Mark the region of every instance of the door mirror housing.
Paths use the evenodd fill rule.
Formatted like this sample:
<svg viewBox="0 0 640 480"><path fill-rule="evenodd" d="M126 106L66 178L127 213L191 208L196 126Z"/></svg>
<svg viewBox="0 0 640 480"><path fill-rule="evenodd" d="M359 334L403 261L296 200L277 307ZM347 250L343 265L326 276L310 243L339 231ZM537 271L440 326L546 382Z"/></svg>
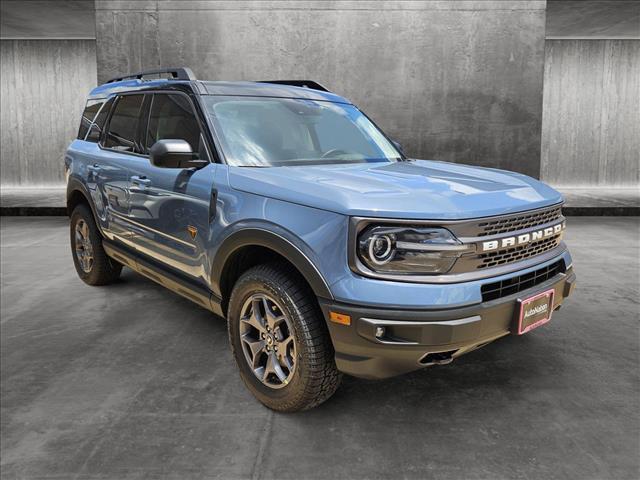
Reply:
<svg viewBox="0 0 640 480"><path fill-rule="evenodd" d="M149 151L149 158L152 165L162 168L199 168L209 163L205 160L194 159L195 155L189 143L181 139L162 139L153 144Z"/></svg>

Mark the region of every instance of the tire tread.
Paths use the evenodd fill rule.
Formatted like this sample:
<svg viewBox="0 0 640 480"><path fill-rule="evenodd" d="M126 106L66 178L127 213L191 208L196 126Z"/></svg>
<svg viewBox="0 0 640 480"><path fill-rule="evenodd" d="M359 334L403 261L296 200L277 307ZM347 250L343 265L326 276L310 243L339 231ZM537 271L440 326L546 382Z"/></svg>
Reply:
<svg viewBox="0 0 640 480"><path fill-rule="evenodd" d="M305 358L306 374L303 380L304 387L285 402L269 402L257 395L260 400L272 409L288 412L311 409L321 404L333 395L339 386L342 376L335 364L333 347L326 324L313 293L297 270L291 266L274 263L268 263L253 267L245 272L237 282L232 293L230 305L237 303L237 297L241 292L243 286L249 282L267 282L278 291L289 296L297 311L297 316L303 321L297 322L303 338L297 341L305 343ZM229 322L230 341L236 360L241 359L242 352L236 352L232 338L231 320ZM255 388L243 377L244 381L255 394Z"/></svg>
<svg viewBox="0 0 640 480"><path fill-rule="evenodd" d="M81 203L71 213L70 230L73 260L77 271L80 278L86 283L93 286L100 286L112 283L119 278L123 266L111 259L106 253L102 245L102 235L97 226L92 211L88 205ZM73 238L75 234L74 230L77 216L81 218L88 224L90 232L94 259L93 267L89 273L84 272L79 265L73 249L74 242Z"/></svg>

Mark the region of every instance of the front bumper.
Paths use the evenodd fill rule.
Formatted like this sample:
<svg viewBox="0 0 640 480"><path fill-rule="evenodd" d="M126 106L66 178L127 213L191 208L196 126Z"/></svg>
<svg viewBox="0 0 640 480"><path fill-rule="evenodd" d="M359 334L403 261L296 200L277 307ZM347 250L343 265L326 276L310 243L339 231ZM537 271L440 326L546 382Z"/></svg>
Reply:
<svg viewBox="0 0 640 480"><path fill-rule="evenodd" d="M525 298L546 290L554 289L554 310L558 309L574 289L576 276L570 268L545 282L516 294L477 304L458 308L434 310L404 310L361 307L321 300L320 304L328 324L336 354L335 358L338 369L345 373L362 378L381 379L403 374L429 365L447 363L460 356L510 333L513 329L517 300ZM330 312L337 312L351 317L350 326L330 321ZM377 327L383 327L385 333L380 338L376 337Z"/></svg>

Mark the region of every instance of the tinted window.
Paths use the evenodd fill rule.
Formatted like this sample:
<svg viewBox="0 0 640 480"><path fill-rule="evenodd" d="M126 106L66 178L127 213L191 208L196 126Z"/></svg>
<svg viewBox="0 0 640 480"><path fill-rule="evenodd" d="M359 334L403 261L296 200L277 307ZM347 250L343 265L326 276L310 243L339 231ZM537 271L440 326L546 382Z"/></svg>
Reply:
<svg viewBox="0 0 640 480"><path fill-rule="evenodd" d="M104 105L99 112L89 130L86 140L95 143L99 142L108 115L114 100L112 97Z"/></svg>
<svg viewBox="0 0 640 480"><path fill-rule="evenodd" d="M191 105L187 97L183 95L173 94L155 94L152 101L150 112L146 142L147 149L151 147L156 141L164 139L181 139L187 141L191 146L193 151L200 154L200 158L206 158L206 153L199 126Z"/></svg>
<svg viewBox="0 0 640 480"><path fill-rule="evenodd" d="M144 95L126 95L119 98L114 108L114 112L111 117L105 141L105 147L123 151L142 153L136 142L140 111Z"/></svg>
<svg viewBox="0 0 640 480"><path fill-rule="evenodd" d="M81 122L78 134L78 139L84 139L88 131L90 126L94 119L97 113L104 102L104 100L89 100L82 115Z"/></svg>

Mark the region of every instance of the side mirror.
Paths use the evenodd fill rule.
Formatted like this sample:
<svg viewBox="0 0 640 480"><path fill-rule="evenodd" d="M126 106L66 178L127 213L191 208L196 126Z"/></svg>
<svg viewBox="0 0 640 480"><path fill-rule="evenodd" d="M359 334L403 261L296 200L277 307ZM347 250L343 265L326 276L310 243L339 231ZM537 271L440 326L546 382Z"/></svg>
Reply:
<svg viewBox="0 0 640 480"><path fill-rule="evenodd" d="M150 154L149 158L152 165L162 168L184 168L201 167L208 163L207 161L194 159L194 153L189 143L181 139L163 139L154 143L149 152Z"/></svg>

